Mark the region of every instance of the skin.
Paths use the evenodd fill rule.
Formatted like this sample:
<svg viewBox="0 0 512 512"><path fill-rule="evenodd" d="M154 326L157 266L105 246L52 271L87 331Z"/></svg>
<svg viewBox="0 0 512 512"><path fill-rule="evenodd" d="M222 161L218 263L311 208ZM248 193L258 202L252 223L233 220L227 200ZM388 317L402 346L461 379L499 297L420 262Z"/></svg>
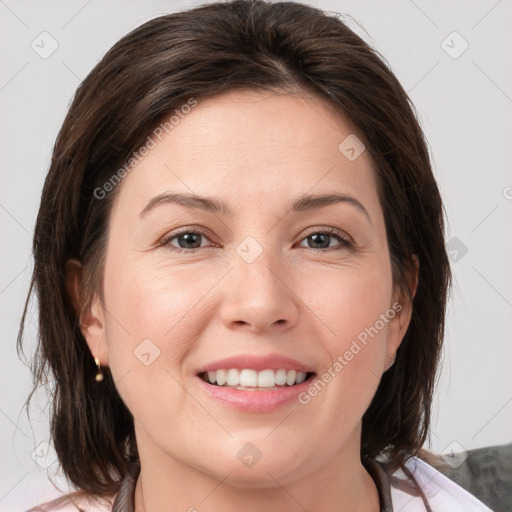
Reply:
<svg viewBox="0 0 512 512"><path fill-rule="evenodd" d="M372 161L367 150L351 162L337 148L348 135L358 132L320 98L239 90L202 101L124 178L109 221L110 232L103 279L104 304L97 299L82 318L82 328L92 354L110 368L120 394L134 418L142 469L135 492L136 512L202 511L219 512L271 510L282 511L379 511L377 488L360 461L361 419L407 329L411 314L411 302L394 290L383 213L379 203ZM194 375L199 365L237 354L282 354L313 365L319 376L347 351L357 335L376 322L397 301L403 307L306 406L295 401L273 412L248 414L208 399ZM149 201L162 192L193 193L225 200L236 213L232 218L168 203L139 216ZM302 194L347 193L361 201L370 218L346 202L299 213L288 212L287 204ZM159 348L160 354L148 367L133 355L138 345L148 337ZM250 264L237 254L236 248L249 235L262 247L261 255ZM256 464L248 469L236 455L247 442L253 443L263 455ZM353 243L349 249L333 235L316 241L309 236L324 232L326 227L338 229ZM195 239L169 238L180 227L200 228L206 234ZM70 289L78 281L80 272L69 272ZM168 246L158 245L167 236Z"/></svg>

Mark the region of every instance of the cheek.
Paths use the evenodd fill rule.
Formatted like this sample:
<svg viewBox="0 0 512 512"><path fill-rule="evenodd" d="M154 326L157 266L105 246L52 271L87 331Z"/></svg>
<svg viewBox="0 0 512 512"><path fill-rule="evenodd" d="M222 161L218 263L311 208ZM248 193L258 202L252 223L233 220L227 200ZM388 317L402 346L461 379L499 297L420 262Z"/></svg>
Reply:
<svg viewBox="0 0 512 512"><path fill-rule="evenodd" d="M112 308L118 324L122 323L131 336L155 337L164 345L172 337L176 338L176 331L184 331L183 325L190 326L191 316L197 318L197 311L201 306L201 301L215 282L216 277L209 273L210 277L194 269L171 265L163 259L154 260L144 255L139 261L123 262L112 255L110 268L106 266L104 286L106 306ZM142 261L146 257L147 262Z"/></svg>
<svg viewBox="0 0 512 512"><path fill-rule="evenodd" d="M181 363L194 348L204 326L205 318L203 300L218 278L214 276L198 279L196 273L167 268L163 269L156 265L150 266L134 263L129 264L106 267L104 284L105 304L109 319L107 337L109 356L109 365L115 379L119 381L119 392L141 396L155 389L157 380L161 388L163 378L169 385L173 381L169 373L177 379L183 379Z"/></svg>
<svg viewBox="0 0 512 512"><path fill-rule="evenodd" d="M318 323L322 330L324 343L332 358L344 353L350 345L352 340L364 337L364 333L378 322L379 331L385 331L379 320L391 306L390 302L392 295L392 280L390 267L386 259L372 261L367 264L335 269L331 269L320 276L318 268L312 269L310 275L303 271L302 289L299 294Z"/></svg>
<svg viewBox="0 0 512 512"><path fill-rule="evenodd" d="M328 353L326 364L317 377L318 383L308 391L303 403L312 402L313 407L319 407L324 411L330 411L329 418L324 417L323 421L335 428L340 424L347 424L361 417L371 401L380 381L380 371L385 354L388 325L395 313L391 303L392 293L392 280L390 267L385 259L364 266L343 269L324 276L321 286L304 288L301 296L312 312L323 334L319 343L319 349ZM310 277L309 282L316 282Z"/></svg>

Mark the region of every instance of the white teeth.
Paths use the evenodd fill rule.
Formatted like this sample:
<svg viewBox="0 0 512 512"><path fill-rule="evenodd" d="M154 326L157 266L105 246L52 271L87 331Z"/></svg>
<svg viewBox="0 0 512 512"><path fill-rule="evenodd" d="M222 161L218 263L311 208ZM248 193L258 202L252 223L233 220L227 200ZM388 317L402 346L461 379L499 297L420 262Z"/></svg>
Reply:
<svg viewBox="0 0 512 512"><path fill-rule="evenodd" d="M251 369L222 369L215 371L207 371L207 380L212 384L216 384L220 386L225 386L233 387L244 390L259 388L268 388L277 389L276 386L292 385L299 384L305 381L307 374L301 371L281 369L276 370L270 369L259 371Z"/></svg>
<svg viewBox="0 0 512 512"><path fill-rule="evenodd" d="M275 381L276 385L282 385L286 384L287 378L287 371L283 369L280 369L276 372L275 377Z"/></svg>
<svg viewBox="0 0 512 512"><path fill-rule="evenodd" d="M216 380L218 385L220 386L224 385L227 381L227 371L225 370L220 370L211 373L216 373ZM213 384L215 381L214 379Z"/></svg>
<svg viewBox="0 0 512 512"><path fill-rule="evenodd" d="M239 370L235 369L229 369L227 373L227 385L234 386L240 385L240 374Z"/></svg>
<svg viewBox="0 0 512 512"><path fill-rule="evenodd" d="M273 370L269 369L268 370L264 370L259 372L258 375L258 387L271 387L275 386L275 374Z"/></svg>
<svg viewBox="0 0 512 512"><path fill-rule="evenodd" d="M303 382L306 378L306 373L302 372L297 372L296 381L297 384L299 384Z"/></svg>
<svg viewBox="0 0 512 512"><path fill-rule="evenodd" d="M256 387L258 384L258 374L255 370L249 369L243 369L240 373L240 377L239 382L240 386L251 387Z"/></svg>
<svg viewBox="0 0 512 512"><path fill-rule="evenodd" d="M294 370L292 370L287 373L287 381L286 381L289 386L294 384L296 382L296 378L297 372Z"/></svg>

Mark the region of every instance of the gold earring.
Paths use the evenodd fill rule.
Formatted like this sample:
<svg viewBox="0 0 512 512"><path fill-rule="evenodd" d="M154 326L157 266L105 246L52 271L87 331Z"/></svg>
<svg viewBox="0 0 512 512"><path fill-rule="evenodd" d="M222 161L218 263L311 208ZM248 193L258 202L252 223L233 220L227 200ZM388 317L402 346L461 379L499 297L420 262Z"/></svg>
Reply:
<svg viewBox="0 0 512 512"><path fill-rule="evenodd" d="M100 363L97 357L95 357L94 359L96 366L97 364L98 371L95 377L95 379L98 383L99 382L103 380L103 374L101 371Z"/></svg>

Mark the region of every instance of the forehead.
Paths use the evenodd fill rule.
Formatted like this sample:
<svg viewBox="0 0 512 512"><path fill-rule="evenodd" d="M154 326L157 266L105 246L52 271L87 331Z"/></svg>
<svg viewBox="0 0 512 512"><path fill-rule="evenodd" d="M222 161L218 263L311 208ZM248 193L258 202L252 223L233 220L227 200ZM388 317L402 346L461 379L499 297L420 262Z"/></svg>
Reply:
<svg viewBox="0 0 512 512"><path fill-rule="evenodd" d="M265 204L284 203L303 194L340 192L363 197L369 205L368 209L377 208L377 193L372 162L366 150L355 159L347 158L346 145L358 140L356 131L333 106L319 98L305 95L250 91L231 91L215 97L197 101L192 108L183 110L173 117L172 128L158 138L151 134L154 143L152 148L122 180L118 207L142 210L148 201L156 195L170 191L218 197L231 204L235 210L256 207L260 212ZM358 153L362 147L354 147Z"/></svg>

